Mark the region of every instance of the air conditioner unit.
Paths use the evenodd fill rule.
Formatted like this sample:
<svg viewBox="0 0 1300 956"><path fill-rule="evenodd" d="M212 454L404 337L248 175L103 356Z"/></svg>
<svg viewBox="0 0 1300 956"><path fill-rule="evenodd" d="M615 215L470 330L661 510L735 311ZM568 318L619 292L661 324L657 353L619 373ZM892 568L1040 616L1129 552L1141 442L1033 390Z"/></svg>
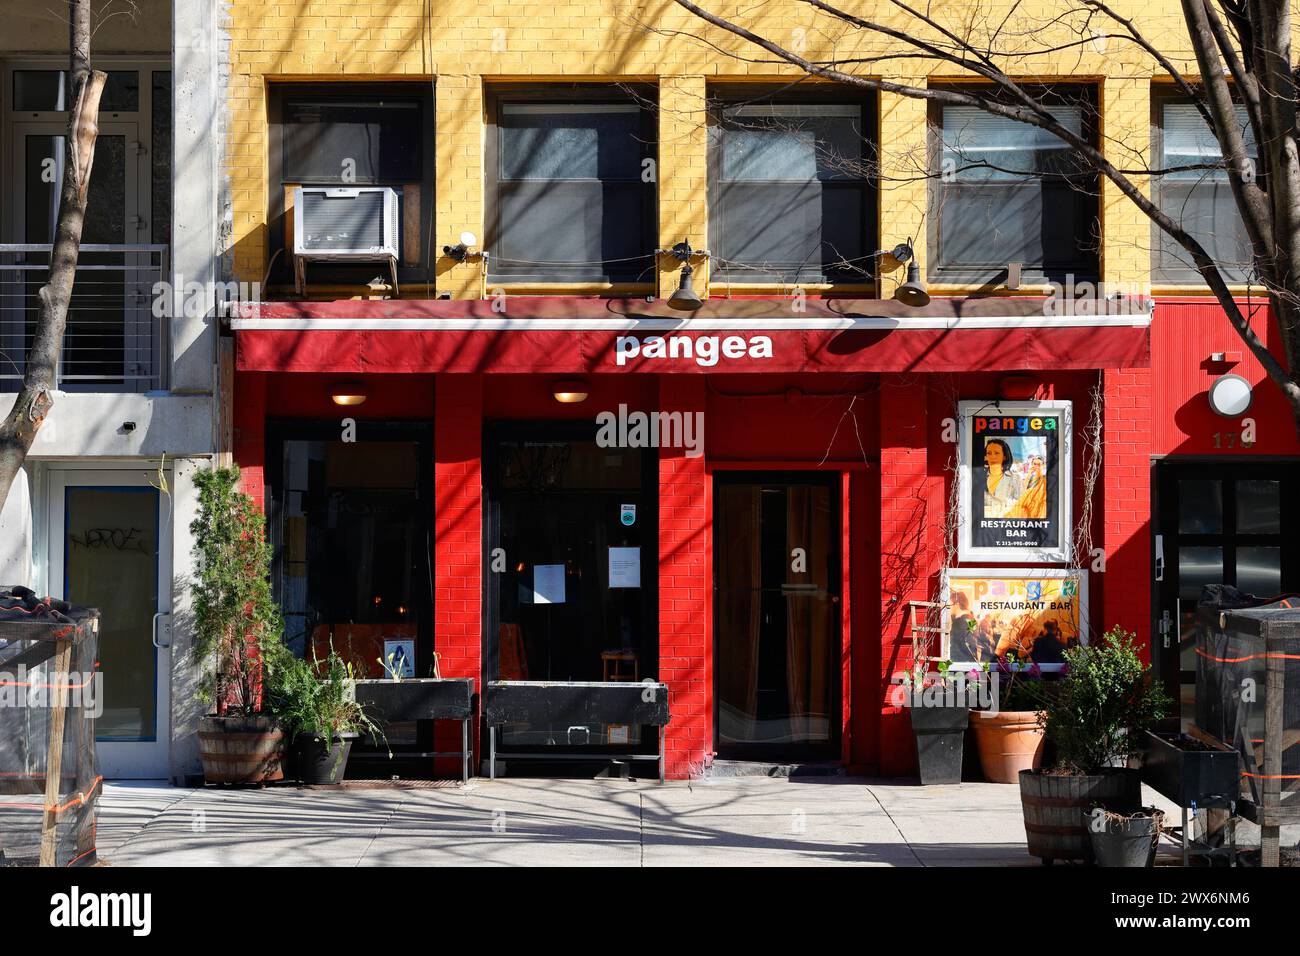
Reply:
<svg viewBox="0 0 1300 956"><path fill-rule="evenodd" d="M294 255L305 260L397 260L400 226L398 194L389 187L296 187L294 199Z"/></svg>

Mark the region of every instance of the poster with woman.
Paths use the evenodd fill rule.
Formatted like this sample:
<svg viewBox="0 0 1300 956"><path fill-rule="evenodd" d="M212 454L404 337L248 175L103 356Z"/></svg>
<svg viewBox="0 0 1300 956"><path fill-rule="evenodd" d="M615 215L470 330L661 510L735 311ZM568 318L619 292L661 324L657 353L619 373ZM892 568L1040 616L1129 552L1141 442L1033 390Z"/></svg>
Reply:
<svg viewBox="0 0 1300 956"><path fill-rule="evenodd" d="M993 569L960 569L950 569L945 576L943 654L956 667L993 662L1010 654L1037 664L1044 670L1061 670L1066 650L1087 641L1087 571L1048 569L1021 572Z"/></svg>
<svg viewBox="0 0 1300 956"><path fill-rule="evenodd" d="M959 472L961 506L959 548L960 560L990 560L1013 563L1061 562L1069 559L1070 509L1070 471L1071 403L1054 401L1024 402L969 401L960 403Z"/></svg>

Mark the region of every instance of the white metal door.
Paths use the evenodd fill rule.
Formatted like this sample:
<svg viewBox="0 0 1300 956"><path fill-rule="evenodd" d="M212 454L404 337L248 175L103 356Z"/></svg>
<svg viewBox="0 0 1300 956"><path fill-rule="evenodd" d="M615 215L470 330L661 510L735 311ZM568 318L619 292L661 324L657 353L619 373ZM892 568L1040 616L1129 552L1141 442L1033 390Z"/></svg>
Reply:
<svg viewBox="0 0 1300 956"><path fill-rule="evenodd" d="M152 779L168 777L170 725L170 637L172 529L170 499L159 491L158 472L140 468L82 470L73 468L52 470L49 485L49 561L51 594L101 609L99 652L103 709L96 726L98 772L107 778Z"/></svg>

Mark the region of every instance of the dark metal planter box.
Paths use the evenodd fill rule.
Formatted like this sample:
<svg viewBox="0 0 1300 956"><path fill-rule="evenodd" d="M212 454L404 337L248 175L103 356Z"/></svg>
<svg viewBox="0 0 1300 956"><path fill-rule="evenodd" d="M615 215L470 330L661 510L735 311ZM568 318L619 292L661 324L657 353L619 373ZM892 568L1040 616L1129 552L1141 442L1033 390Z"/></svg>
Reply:
<svg viewBox="0 0 1300 956"><path fill-rule="evenodd" d="M1144 782L1180 807L1232 806L1238 800L1240 773L1238 752L1226 748L1210 750L1186 750L1176 745L1179 740L1196 741L1183 735L1159 734L1148 731L1145 735L1145 754L1141 774Z"/></svg>
<svg viewBox="0 0 1300 956"><path fill-rule="evenodd" d="M497 757L537 759L537 754L498 754L496 747L496 728L503 724L519 722L549 723L556 725L584 725L594 723L611 723L659 727L659 751L657 755L636 754L606 755L613 759L658 761L660 780L664 778L663 728L669 723L668 687L665 683L642 682L562 682L503 681L486 683L484 697L484 718L489 730L489 775L495 778ZM592 760L590 754L566 758ZM565 759L565 755L557 754L554 759Z"/></svg>
<svg viewBox="0 0 1300 956"><path fill-rule="evenodd" d="M667 685L662 683L542 682L512 681L487 683L484 708L486 722L490 725L526 721L578 724L583 723L618 723L663 726L669 721Z"/></svg>
<svg viewBox="0 0 1300 956"><path fill-rule="evenodd" d="M473 678L409 678L400 681L386 680L356 680L356 699L377 722L389 723L420 720L441 719L463 720L472 716Z"/></svg>
<svg viewBox="0 0 1300 956"><path fill-rule="evenodd" d="M473 716L474 678L408 678L400 681L369 679L358 680L355 684L355 698L374 720L381 725L417 720L458 720L461 724L461 752L439 751L420 754L430 758L460 756L462 764L462 781L468 781L471 753L470 726Z"/></svg>

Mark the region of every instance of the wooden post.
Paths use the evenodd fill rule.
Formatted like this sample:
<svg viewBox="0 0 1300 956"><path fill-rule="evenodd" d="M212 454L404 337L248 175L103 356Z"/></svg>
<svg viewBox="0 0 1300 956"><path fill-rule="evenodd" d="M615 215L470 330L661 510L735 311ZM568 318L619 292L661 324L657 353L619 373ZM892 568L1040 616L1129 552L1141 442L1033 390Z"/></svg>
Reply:
<svg viewBox="0 0 1300 956"><path fill-rule="evenodd" d="M1276 820L1281 804L1281 779L1285 729L1284 714L1285 683L1284 660L1280 653L1273 653L1272 626L1267 622L1261 627L1266 657L1266 701L1264 747L1264 777L1262 789L1261 867L1280 867L1280 826Z"/></svg>
<svg viewBox="0 0 1300 956"><path fill-rule="evenodd" d="M61 786L63 747L63 741L66 717L66 706L65 693L61 690L55 690L51 703L51 716L46 765L44 807L39 864L43 867L52 867L56 864L58 809ZM70 628L69 636L58 640L54 657L54 672L49 679L52 688L57 688L60 682L66 683L70 666L72 643L72 633Z"/></svg>

